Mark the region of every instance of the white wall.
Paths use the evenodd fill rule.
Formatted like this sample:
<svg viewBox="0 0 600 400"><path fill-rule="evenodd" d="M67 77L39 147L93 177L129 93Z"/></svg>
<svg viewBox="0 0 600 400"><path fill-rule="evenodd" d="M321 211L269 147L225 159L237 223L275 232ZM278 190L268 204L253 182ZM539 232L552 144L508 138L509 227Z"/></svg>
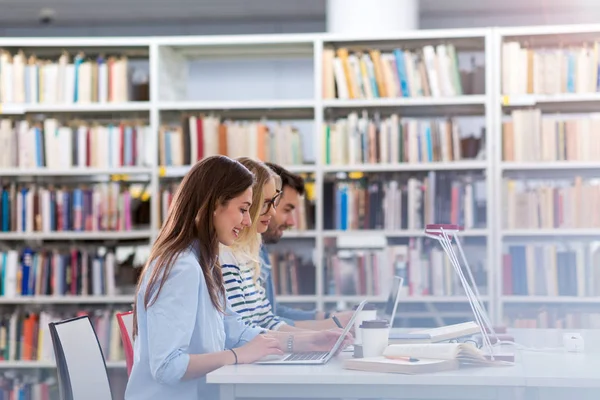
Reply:
<svg viewBox="0 0 600 400"><path fill-rule="evenodd" d="M208 35L231 34L286 33L322 32L326 30L326 23L324 18L293 20L274 20L232 21L203 22L196 24L185 23L149 24L128 24L124 26L87 26L83 27L35 26L16 28L4 28L0 25L0 36L134 36L157 35ZM535 7L523 10L507 9L500 11L492 11L454 12L450 11L425 13L421 15L420 28L428 29L504 26L558 24L593 23L600 23L600 0L597 5L562 7Z"/></svg>
<svg viewBox="0 0 600 400"><path fill-rule="evenodd" d="M258 21L242 22L236 21L204 22L197 24L182 23L178 24L153 24L149 25L141 24L121 26L73 27L47 26L37 26L17 28L0 28L0 36L32 37L43 36L49 37L66 36L153 36L202 35L251 34L274 33L299 33L322 32L325 28L325 19L319 20L269 21Z"/></svg>

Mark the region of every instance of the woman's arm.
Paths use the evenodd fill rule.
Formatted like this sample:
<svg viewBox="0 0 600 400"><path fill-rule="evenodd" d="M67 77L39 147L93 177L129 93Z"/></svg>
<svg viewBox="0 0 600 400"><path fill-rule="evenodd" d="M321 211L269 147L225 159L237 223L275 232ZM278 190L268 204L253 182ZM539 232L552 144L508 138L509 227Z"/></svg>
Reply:
<svg viewBox="0 0 600 400"><path fill-rule="evenodd" d="M235 363L235 356L232 351L228 350L215 353L203 354L191 354L189 363L185 373L182 379L185 380L196 379L205 375L226 365L231 365Z"/></svg>
<svg viewBox="0 0 600 400"><path fill-rule="evenodd" d="M332 329L338 327L332 319L323 319L321 320L295 321L295 326L302 329L309 330L319 330Z"/></svg>
<svg viewBox="0 0 600 400"><path fill-rule="evenodd" d="M328 351L332 349L335 343L339 338L343 332L341 329L331 329L333 330L314 331L288 332L290 333L273 331L268 333L269 336L273 337L278 341L278 345L283 351L288 352L288 344L291 343L292 347L291 352L298 352L323 351ZM347 334L341 347L341 349L352 343L353 339L352 335ZM293 339L290 341L290 336Z"/></svg>
<svg viewBox="0 0 600 400"><path fill-rule="evenodd" d="M296 326L292 326L285 323L282 323L277 330L277 331L282 332L304 332L307 330L304 328Z"/></svg>
<svg viewBox="0 0 600 400"><path fill-rule="evenodd" d="M183 254L177 258L155 302L147 308L147 322L149 361L152 375L155 380L164 384L175 384L184 379L192 379L200 377L211 371L220 367L234 362L233 353L224 351L205 354L189 354L188 350L193 332L196 327L197 313L213 313L212 305L209 301L206 307L212 309L198 310L198 300L201 288L206 289L200 267L194 256ZM207 336L214 332L205 332Z"/></svg>

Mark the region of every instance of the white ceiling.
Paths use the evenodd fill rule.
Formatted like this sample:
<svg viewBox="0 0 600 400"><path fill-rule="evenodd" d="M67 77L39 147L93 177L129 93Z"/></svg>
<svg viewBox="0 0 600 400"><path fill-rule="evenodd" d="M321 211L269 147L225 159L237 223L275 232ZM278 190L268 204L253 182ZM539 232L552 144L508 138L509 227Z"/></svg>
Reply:
<svg viewBox="0 0 600 400"><path fill-rule="evenodd" d="M170 24L178 22L185 23L196 23L223 21L270 21L325 20L326 0L88 0L0 0L0 27L39 25L40 9L47 8L55 11L54 25L73 25L106 24L112 22L120 25L126 22L133 24L146 23L155 23ZM450 15L485 17L496 14L513 15L517 16L524 13L550 13L554 14L575 9L596 11L600 9L600 0L420 0L421 16L433 18Z"/></svg>

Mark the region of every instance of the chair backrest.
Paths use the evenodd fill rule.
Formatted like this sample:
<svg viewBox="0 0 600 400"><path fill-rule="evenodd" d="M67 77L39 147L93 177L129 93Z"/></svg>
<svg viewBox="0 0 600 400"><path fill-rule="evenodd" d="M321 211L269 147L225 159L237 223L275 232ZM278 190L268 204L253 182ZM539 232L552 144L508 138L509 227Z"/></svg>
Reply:
<svg viewBox="0 0 600 400"><path fill-rule="evenodd" d="M57 366L60 396L62 400L111 400L112 396L104 355L92 324L88 316L82 316L48 324L53 345Z"/></svg>
<svg viewBox="0 0 600 400"><path fill-rule="evenodd" d="M125 354L126 359L126 363L128 375L131 373L131 369L133 364L133 311L129 311L127 312L117 313L116 315L120 330L120 333Z"/></svg>

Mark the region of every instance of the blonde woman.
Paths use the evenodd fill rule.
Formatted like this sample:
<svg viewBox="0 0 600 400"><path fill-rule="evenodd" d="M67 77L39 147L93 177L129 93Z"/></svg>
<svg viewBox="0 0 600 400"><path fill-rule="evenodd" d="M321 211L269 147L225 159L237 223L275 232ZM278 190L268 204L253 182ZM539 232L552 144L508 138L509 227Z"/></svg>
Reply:
<svg viewBox="0 0 600 400"><path fill-rule="evenodd" d="M220 246L219 260L221 264L227 299L232 309L238 313L242 320L251 326L271 330L289 331L300 330L287 324L273 313L271 305L266 295L265 290L259 282L261 260L260 258L261 236L267 229L281 197L281 182L279 176L261 162L245 157L236 159L255 175L256 179L253 188L253 197L250 212L251 224L238 233L238 239L230 246Z"/></svg>

